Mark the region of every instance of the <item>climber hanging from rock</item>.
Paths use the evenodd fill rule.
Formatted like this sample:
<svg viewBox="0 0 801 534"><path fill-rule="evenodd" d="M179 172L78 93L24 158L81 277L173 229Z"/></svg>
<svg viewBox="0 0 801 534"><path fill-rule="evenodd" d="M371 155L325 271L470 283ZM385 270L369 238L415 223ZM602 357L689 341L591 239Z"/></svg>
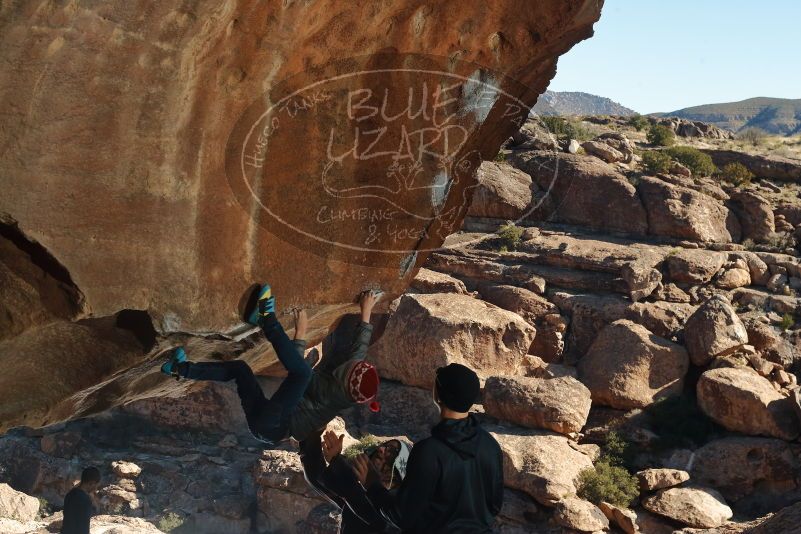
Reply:
<svg viewBox="0 0 801 534"><path fill-rule="evenodd" d="M339 534L385 534L401 532L377 510L369 499L366 491L359 481L349 460L342 455L344 435L337 436L332 430L318 431L300 444L299 451L306 481L324 497L343 511ZM388 490L395 490L406 475L406 466L411 448L399 439L391 439L367 451L369 460L380 477L380 483Z"/></svg>
<svg viewBox="0 0 801 534"><path fill-rule="evenodd" d="M277 318L275 311L275 300L269 285L262 285L254 292L245 311L245 320L261 329L274 348L278 358L289 374L268 400L248 364L240 360L217 362L188 362L183 346L173 349L169 361L162 365L161 372L180 379L223 381L235 381L240 399L250 431L258 439L271 445L290 437L302 441L324 428L340 412L356 404L370 404L371 409L378 411L378 405L375 400L379 386L379 376L374 366L364 361L373 326L369 322L373 307L382 294L376 290L362 292L360 296L361 319L349 344L327 358L325 364L314 371L304 359L306 344L307 316L304 310L295 310L295 340L290 340Z"/></svg>

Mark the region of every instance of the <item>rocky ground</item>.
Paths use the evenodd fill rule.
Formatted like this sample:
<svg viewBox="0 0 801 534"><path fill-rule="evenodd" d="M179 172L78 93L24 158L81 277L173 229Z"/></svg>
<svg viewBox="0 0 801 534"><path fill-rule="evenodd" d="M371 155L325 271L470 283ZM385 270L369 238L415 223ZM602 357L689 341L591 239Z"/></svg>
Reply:
<svg viewBox="0 0 801 534"><path fill-rule="evenodd" d="M499 522L499 532L784 533L796 532L801 518L801 411L798 407L801 333L798 315L801 268L796 241L801 235L801 162L740 152L737 158L756 175L750 185L736 187L717 178L695 176L684 166L673 164L668 174L648 175L640 164L643 152L652 149L624 120L594 119L595 137L582 143L553 138L532 120L507 144L495 162L483 162L468 219L416 277L410 289L376 319L376 336L369 355L384 376L380 414L354 408L334 423L355 438L397 436L420 440L437 417L428 392L435 367L457 361L474 367L485 382L479 415L504 449L506 500ZM0 531L35 532L57 529L60 501L84 464L97 464L107 476L101 494L102 516L92 532L334 532L338 519L334 510L307 487L293 446L264 451L248 436L231 387L191 384L180 398L139 400L100 416L36 430L17 429L0 438L0 498ZM700 124L675 122L680 144L707 144L710 151L729 141L727 133ZM606 481L612 463L627 474L595 493L588 489L588 473ZM626 498L608 489L634 484Z"/></svg>

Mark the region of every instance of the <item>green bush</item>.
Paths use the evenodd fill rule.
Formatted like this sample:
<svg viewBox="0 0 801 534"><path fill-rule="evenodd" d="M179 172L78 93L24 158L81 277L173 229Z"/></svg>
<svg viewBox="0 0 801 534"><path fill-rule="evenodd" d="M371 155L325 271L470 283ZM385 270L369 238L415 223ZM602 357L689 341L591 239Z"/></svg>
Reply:
<svg viewBox="0 0 801 534"><path fill-rule="evenodd" d="M370 434L366 434L360 438L358 442L344 450L343 455L347 458L352 459L361 453L365 453L371 449L378 447L382 442L382 440L375 436Z"/></svg>
<svg viewBox="0 0 801 534"><path fill-rule="evenodd" d="M743 141L754 146L759 146L764 143L766 136L765 132L759 128L751 127L742 131L737 135L738 139Z"/></svg>
<svg viewBox="0 0 801 534"><path fill-rule="evenodd" d="M595 137L595 132L590 129L577 119L566 118L558 116L543 116L541 119L545 127L558 138L562 138L575 139L579 141L586 141Z"/></svg>
<svg viewBox="0 0 801 534"><path fill-rule="evenodd" d="M168 533L178 528L183 525L184 521L183 517L178 514L173 512L169 512L161 517L158 522L157 528L162 531Z"/></svg>
<svg viewBox="0 0 801 534"><path fill-rule="evenodd" d="M695 397L683 395L660 399L645 409L653 430L659 437L656 443L656 448L663 449L700 446L710 440L712 436L718 432L718 427L699 409Z"/></svg>
<svg viewBox="0 0 801 534"><path fill-rule="evenodd" d="M610 463L607 459L601 458L595 465L594 469L586 469L580 473L577 487L579 496L597 505L603 501L622 507L629 507L635 499L639 498L639 489L637 479L624 468Z"/></svg>
<svg viewBox="0 0 801 534"><path fill-rule="evenodd" d="M649 123L648 119L638 114L630 116L627 122L630 126L634 127L637 131L641 131L649 127Z"/></svg>
<svg viewBox="0 0 801 534"><path fill-rule="evenodd" d="M783 331L789 330L795 323L795 317L789 313L785 313L782 318L781 322L780 327Z"/></svg>
<svg viewBox="0 0 801 534"><path fill-rule="evenodd" d="M661 151L653 150L648 150L642 156L642 162L646 170L649 174L666 173L669 171L672 161L669 155Z"/></svg>
<svg viewBox="0 0 801 534"><path fill-rule="evenodd" d="M671 129L663 125L654 124L650 128L646 136L648 143L658 146L672 146L675 142L675 134Z"/></svg>
<svg viewBox="0 0 801 534"><path fill-rule="evenodd" d="M667 149L665 152L672 158L690 169L694 176L710 176L718 171L710 156L693 147L685 146L676 146Z"/></svg>
<svg viewBox="0 0 801 534"><path fill-rule="evenodd" d="M768 238L766 244L777 249L783 250L795 247L795 239L791 234L787 233L777 232L773 232Z"/></svg>
<svg viewBox="0 0 801 534"><path fill-rule="evenodd" d="M502 225L498 231L498 236L501 242L501 251L516 250L521 243L524 229L515 225L514 223L510 222L508 224Z"/></svg>
<svg viewBox="0 0 801 534"><path fill-rule="evenodd" d="M499 151L497 155L495 156L494 161L499 162L505 162L507 158L507 154L503 151Z"/></svg>
<svg viewBox="0 0 801 534"><path fill-rule="evenodd" d="M736 186L749 185L754 175L751 171L742 164L738 162L730 162L723 166L723 167L720 171L720 178L729 182Z"/></svg>

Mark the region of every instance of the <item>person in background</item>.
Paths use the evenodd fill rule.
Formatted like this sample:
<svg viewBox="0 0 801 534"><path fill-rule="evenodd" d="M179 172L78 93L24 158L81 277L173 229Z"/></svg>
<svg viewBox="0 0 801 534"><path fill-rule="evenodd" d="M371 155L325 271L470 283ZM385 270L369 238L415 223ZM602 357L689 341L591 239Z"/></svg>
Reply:
<svg viewBox="0 0 801 534"><path fill-rule="evenodd" d="M441 421L432 428L432 436L416 444L411 451L406 476L396 494L389 492L380 482L380 476L366 455L360 455L354 461L355 471L373 505L405 533L491 533L495 516L500 512L503 501L503 461L500 447L494 438L481 427L469 410L478 399L480 392L480 382L474 371L460 364L451 364L437 369L433 392L434 400L441 413Z"/></svg>
<svg viewBox="0 0 801 534"><path fill-rule="evenodd" d="M368 498L365 490L357 478L350 461L342 455L344 434L339 436L329 430L322 435L322 448L320 432L300 444L300 455L307 482L331 502L342 510L340 534L380 534L395 533L399 530L377 511ZM396 489L405 476L410 447L405 443L395 438L384 442L366 453L380 478L380 483L388 490Z"/></svg>
<svg viewBox="0 0 801 534"><path fill-rule="evenodd" d="M82 471L80 483L67 493L64 499L63 520L61 534L90 534L90 518L97 513L97 506L95 495L101 480L100 472L94 465L86 468Z"/></svg>

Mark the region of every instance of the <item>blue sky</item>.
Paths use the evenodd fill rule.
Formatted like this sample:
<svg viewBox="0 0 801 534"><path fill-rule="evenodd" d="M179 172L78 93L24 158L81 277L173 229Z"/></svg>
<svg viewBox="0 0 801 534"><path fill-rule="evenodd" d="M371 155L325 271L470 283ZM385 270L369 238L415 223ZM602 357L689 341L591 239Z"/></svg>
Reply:
<svg viewBox="0 0 801 534"><path fill-rule="evenodd" d="M559 59L557 74L548 89L558 91L582 91L608 97L641 113L669 111L700 104L735 101L757 96L801 98L801 0L607 0L593 37L580 43Z"/></svg>

